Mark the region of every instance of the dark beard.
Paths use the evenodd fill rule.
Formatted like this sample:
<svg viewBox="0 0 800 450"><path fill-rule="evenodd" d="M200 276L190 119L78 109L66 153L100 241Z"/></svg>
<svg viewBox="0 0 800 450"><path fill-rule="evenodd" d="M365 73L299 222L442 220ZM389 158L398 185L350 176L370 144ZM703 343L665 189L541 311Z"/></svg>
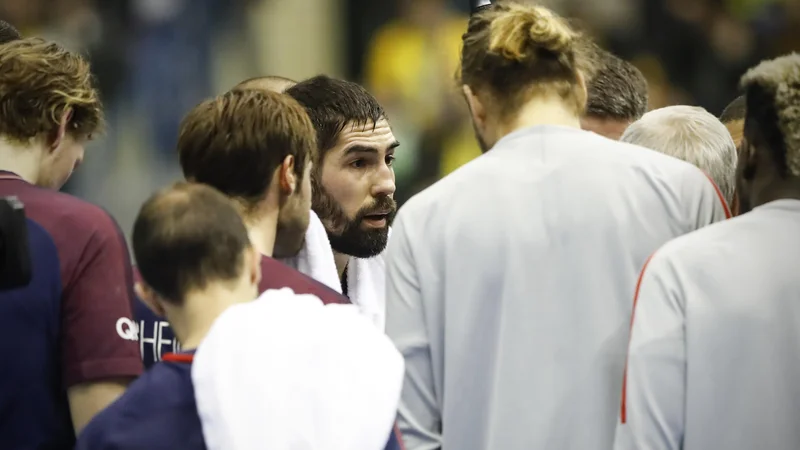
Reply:
<svg viewBox="0 0 800 450"><path fill-rule="evenodd" d="M396 204L393 198L386 196L378 198L372 205L360 209L353 219L349 219L340 206L328 193L322 186L315 183L312 209L316 212L320 219L325 225L332 249L337 252L359 258L368 258L376 256L385 250L388 240L389 228L396 214ZM362 224L365 217L380 210L391 210L386 219L387 223L386 227L378 229L362 229Z"/></svg>

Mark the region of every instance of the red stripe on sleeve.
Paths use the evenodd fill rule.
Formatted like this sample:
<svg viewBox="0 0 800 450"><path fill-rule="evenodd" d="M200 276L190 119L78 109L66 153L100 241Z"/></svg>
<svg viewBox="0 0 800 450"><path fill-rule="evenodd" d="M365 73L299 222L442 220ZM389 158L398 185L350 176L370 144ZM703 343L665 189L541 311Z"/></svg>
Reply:
<svg viewBox="0 0 800 450"><path fill-rule="evenodd" d="M730 219L732 216L729 206L716 183L713 180L706 172L703 172L712 185L723 207L726 219Z"/></svg>
<svg viewBox="0 0 800 450"><path fill-rule="evenodd" d="M631 333L633 326L636 308L640 291L641 285L645 271L648 265L655 253L652 253L645 262L638 278L633 301L633 306L630 324ZM628 364L627 357L626 355L625 372L624 370L620 415L621 423L626 423L626 402L627 380ZM629 335L629 345L630 343L630 337Z"/></svg>
<svg viewBox="0 0 800 450"><path fill-rule="evenodd" d="M194 355L187 353L168 353L162 356L162 361L168 362L181 363L192 363Z"/></svg>
<svg viewBox="0 0 800 450"><path fill-rule="evenodd" d="M396 424L395 424L394 428L394 432L401 450L405 450L405 447L402 435L398 428Z"/></svg>

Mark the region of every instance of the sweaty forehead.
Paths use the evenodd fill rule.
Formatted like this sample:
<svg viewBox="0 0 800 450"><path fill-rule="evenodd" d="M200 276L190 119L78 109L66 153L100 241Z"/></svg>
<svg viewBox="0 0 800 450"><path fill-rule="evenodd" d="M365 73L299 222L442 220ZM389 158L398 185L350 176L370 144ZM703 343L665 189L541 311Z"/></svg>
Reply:
<svg viewBox="0 0 800 450"><path fill-rule="evenodd" d="M349 148L357 146L362 147L373 148L380 151L384 151L391 147L395 144L396 139L387 120L383 119L375 123L369 122L365 124L347 124L338 136L337 143L331 152L344 152Z"/></svg>

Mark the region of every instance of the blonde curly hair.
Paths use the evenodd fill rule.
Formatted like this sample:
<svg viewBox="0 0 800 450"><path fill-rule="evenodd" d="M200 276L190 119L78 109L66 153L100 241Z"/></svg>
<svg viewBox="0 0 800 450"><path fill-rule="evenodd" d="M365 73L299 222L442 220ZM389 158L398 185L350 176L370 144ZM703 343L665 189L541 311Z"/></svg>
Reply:
<svg viewBox="0 0 800 450"><path fill-rule="evenodd" d="M777 116L777 124L786 151L784 164L789 174L796 177L800 177L800 54L792 53L775 59L763 62L748 71L742 78L740 83L745 92L756 89L770 97Z"/></svg>
<svg viewBox="0 0 800 450"><path fill-rule="evenodd" d="M50 133L58 127L64 112L71 110L72 114L67 125L67 131L73 138L86 139L102 130L104 123L101 103L88 62L80 55L67 50L56 43L37 38L27 38L13 41L0 45L0 134L11 141L26 143Z"/></svg>

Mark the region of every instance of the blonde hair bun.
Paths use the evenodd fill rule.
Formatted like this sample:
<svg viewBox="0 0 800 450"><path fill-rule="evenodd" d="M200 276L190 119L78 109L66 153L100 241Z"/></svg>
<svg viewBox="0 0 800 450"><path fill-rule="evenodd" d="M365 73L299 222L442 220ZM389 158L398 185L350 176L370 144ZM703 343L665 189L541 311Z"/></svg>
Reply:
<svg viewBox="0 0 800 450"><path fill-rule="evenodd" d="M489 52L500 55L505 59L521 63L535 61L538 50L543 50L559 55L572 52L579 34L571 29L569 25L561 18L548 9L540 6L528 6L514 3L510 3L494 9L489 15L494 15L490 27Z"/></svg>

